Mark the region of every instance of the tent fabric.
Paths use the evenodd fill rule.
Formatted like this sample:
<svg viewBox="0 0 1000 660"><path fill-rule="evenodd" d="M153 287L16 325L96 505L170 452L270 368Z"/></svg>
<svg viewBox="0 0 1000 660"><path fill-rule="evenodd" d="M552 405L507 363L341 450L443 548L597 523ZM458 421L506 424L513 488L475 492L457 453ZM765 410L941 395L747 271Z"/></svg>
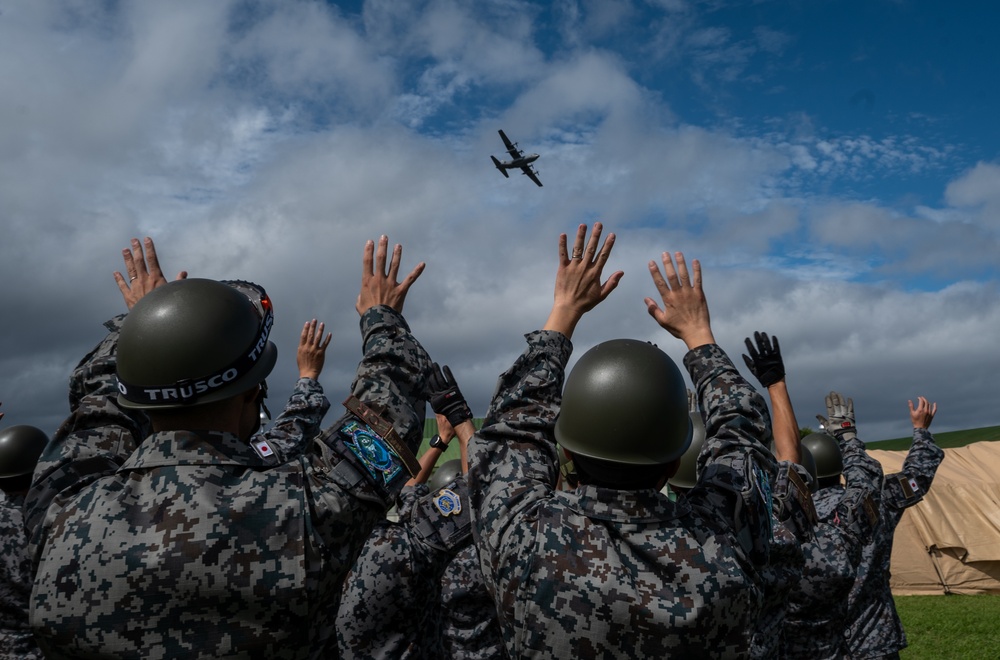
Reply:
<svg viewBox="0 0 1000 660"><path fill-rule="evenodd" d="M891 588L894 595L969 594L1000 593L1000 442L987 441L956 448L948 448L930 489L922 501L906 510L896 530L891 558ZM868 453L880 462L886 475L901 471L907 452L870 449Z"/></svg>

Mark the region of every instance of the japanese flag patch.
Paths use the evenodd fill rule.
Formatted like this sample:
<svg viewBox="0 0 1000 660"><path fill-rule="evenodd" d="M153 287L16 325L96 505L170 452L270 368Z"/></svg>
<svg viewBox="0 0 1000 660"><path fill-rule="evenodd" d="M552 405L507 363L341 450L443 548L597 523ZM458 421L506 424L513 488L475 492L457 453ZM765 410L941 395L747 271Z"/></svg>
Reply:
<svg viewBox="0 0 1000 660"><path fill-rule="evenodd" d="M273 456L275 452L268 441L262 439L251 442L252 446L261 458L265 458Z"/></svg>

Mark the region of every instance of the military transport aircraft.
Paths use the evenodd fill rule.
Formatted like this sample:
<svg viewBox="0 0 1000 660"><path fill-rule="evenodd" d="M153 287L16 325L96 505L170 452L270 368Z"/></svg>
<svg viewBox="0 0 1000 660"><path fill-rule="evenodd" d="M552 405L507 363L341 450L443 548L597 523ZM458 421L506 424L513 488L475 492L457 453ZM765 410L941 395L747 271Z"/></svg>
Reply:
<svg viewBox="0 0 1000 660"><path fill-rule="evenodd" d="M520 168L523 174L527 175L534 183L541 187L542 184L538 178L538 173L531 167L531 163L539 158L539 154L531 154L525 155L521 150L517 148L517 143L512 143L501 128L499 134L512 159L509 161L501 161L491 155L492 161L505 177L509 178L507 169Z"/></svg>

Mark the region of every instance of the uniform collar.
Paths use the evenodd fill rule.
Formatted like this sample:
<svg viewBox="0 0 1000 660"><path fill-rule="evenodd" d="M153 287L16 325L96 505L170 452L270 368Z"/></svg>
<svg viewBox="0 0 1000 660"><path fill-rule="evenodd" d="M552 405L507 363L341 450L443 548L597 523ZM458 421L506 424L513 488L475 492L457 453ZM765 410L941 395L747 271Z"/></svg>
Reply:
<svg viewBox="0 0 1000 660"><path fill-rule="evenodd" d="M265 458L248 442L231 433L212 431L166 431L154 433L146 438L129 457L120 469L131 470L154 467L185 465L231 465L251 467L267 467L276 465L278 461L273 454Z"/></svg>
<svg viewBox="0 0 1000 660"><path fill-rule="evenodd" d="M667 496L653 489L639 490L618 490L589 485L581 485L571 491L561 491L560 495L565 495L571 500L570 505L588 518L637 523L661 521L678 517L690 512L690 504L682 497L676 502L671 502Z"/></svg>

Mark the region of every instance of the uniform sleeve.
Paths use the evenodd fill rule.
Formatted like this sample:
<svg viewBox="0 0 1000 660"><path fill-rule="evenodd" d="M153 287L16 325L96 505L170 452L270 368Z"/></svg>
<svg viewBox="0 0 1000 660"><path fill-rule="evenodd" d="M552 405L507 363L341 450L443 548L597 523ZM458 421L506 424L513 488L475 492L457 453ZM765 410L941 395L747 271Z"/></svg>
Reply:
<svg viewBox="0 0 1000 660"><path fill-rule="evenodd" d="M426 382L432 363L426 351L411 333L402 315L387 306L377 306L367 311L361 318L364 355L352 385L352 393L366 404L382 409L393 424L397 432L413 453L418 449L422 438L427 399Z"/></svg>
<svg viewBox="0 0 1000 660"><path fill-rule="evenodd" d="M838 526L849 535L859 548L870 541L879 520L879 508L881 504L881 491L883 476L881 465L865 451L865 446L860 439L854 437L842 442L843 464L843 475L845 483L845 493L837 508Z"/></svg>
<svg viewBox="0 0 1000 660"><path fill-rule="evenodd" d="M536 521L533 515L538 506L553 494L558 472L558 463L554 438L554 424L559 413L565 366L572 349L570 341L560 332L539 331L526 335L528 347L508 371L500 376L496 393L482 427L469 444L469 480L473 531L482 567L508 567L516 563L508 560L530 550L534 546ZM516 580L514 576L498 577L495 571L484 570L484 579L491 592L517 590L513 584L497 585L499 581Z"/></svg>
<svg viewBox="0 0 1000 660"><path fill-rule="evenodd" d="M936 444L932 435L928 429L914 428L914 439L900 472L886 476L883 491L883 510L887 509L895 515L901 516L902 510L919 502L930 488L935 474L944 457L944 451Z"/></svg>
<svg viewBox="0 0 1000 660"><path fill-rule="evenodd" d="M299 378L285 408L269 429L262 436L277 449L282 460L287 460L305 450L308 441L314 438L319 433L322 420L330 405L319 382L311 378Z"/></svg>
<svg viewBox="0 0 1000 660"><path fill-rule="evenodd" d="M377 412L382 419L388 421L411 454L417 450L422 438L426 401L426 380L432 364L426 351L413 336L402 316L389 306L376 306L366 311L360 319L364 353L351 388L352 395ZM361 500L383 512L388 508L411 475L397 451L363 421L352 413L346 411L319 436L325 469L343 494Z"/></svg>
<svg viewBox="0 0 1000 660"><path fill-rule="evenodd" d="M147 416L142 411L122 408L117 404L116 356L118 335L123 315L108 322L109 335L79 363L70 378L70 415L57 431L39 459L24 506L26 532L33 545L36 541L47 510L59 494L70 495L92 481L115 472L151 430Z"/></svg>
<svg viewBox="0 0 1000 660"><path fill-rule="evenodd" d="M684 361L697 392L706 427L706 439L698 459L698 482L688 499L713 519L725 521L730 526L741 546L754 564L766 563L772 531L771 519L773 507L771 475L776 474L776 461L763 443L770 427L770 417L764 399L739 373L724 351L716 344L702 346L688 352Z"/></svg>
<svg viewBox="0 0 1000 660"><path fill-rule="evenodd" d="M43 657L33 637L28 618L32 581L19 499L10 497L0 489L0 659L32 660Z"/></svg>

